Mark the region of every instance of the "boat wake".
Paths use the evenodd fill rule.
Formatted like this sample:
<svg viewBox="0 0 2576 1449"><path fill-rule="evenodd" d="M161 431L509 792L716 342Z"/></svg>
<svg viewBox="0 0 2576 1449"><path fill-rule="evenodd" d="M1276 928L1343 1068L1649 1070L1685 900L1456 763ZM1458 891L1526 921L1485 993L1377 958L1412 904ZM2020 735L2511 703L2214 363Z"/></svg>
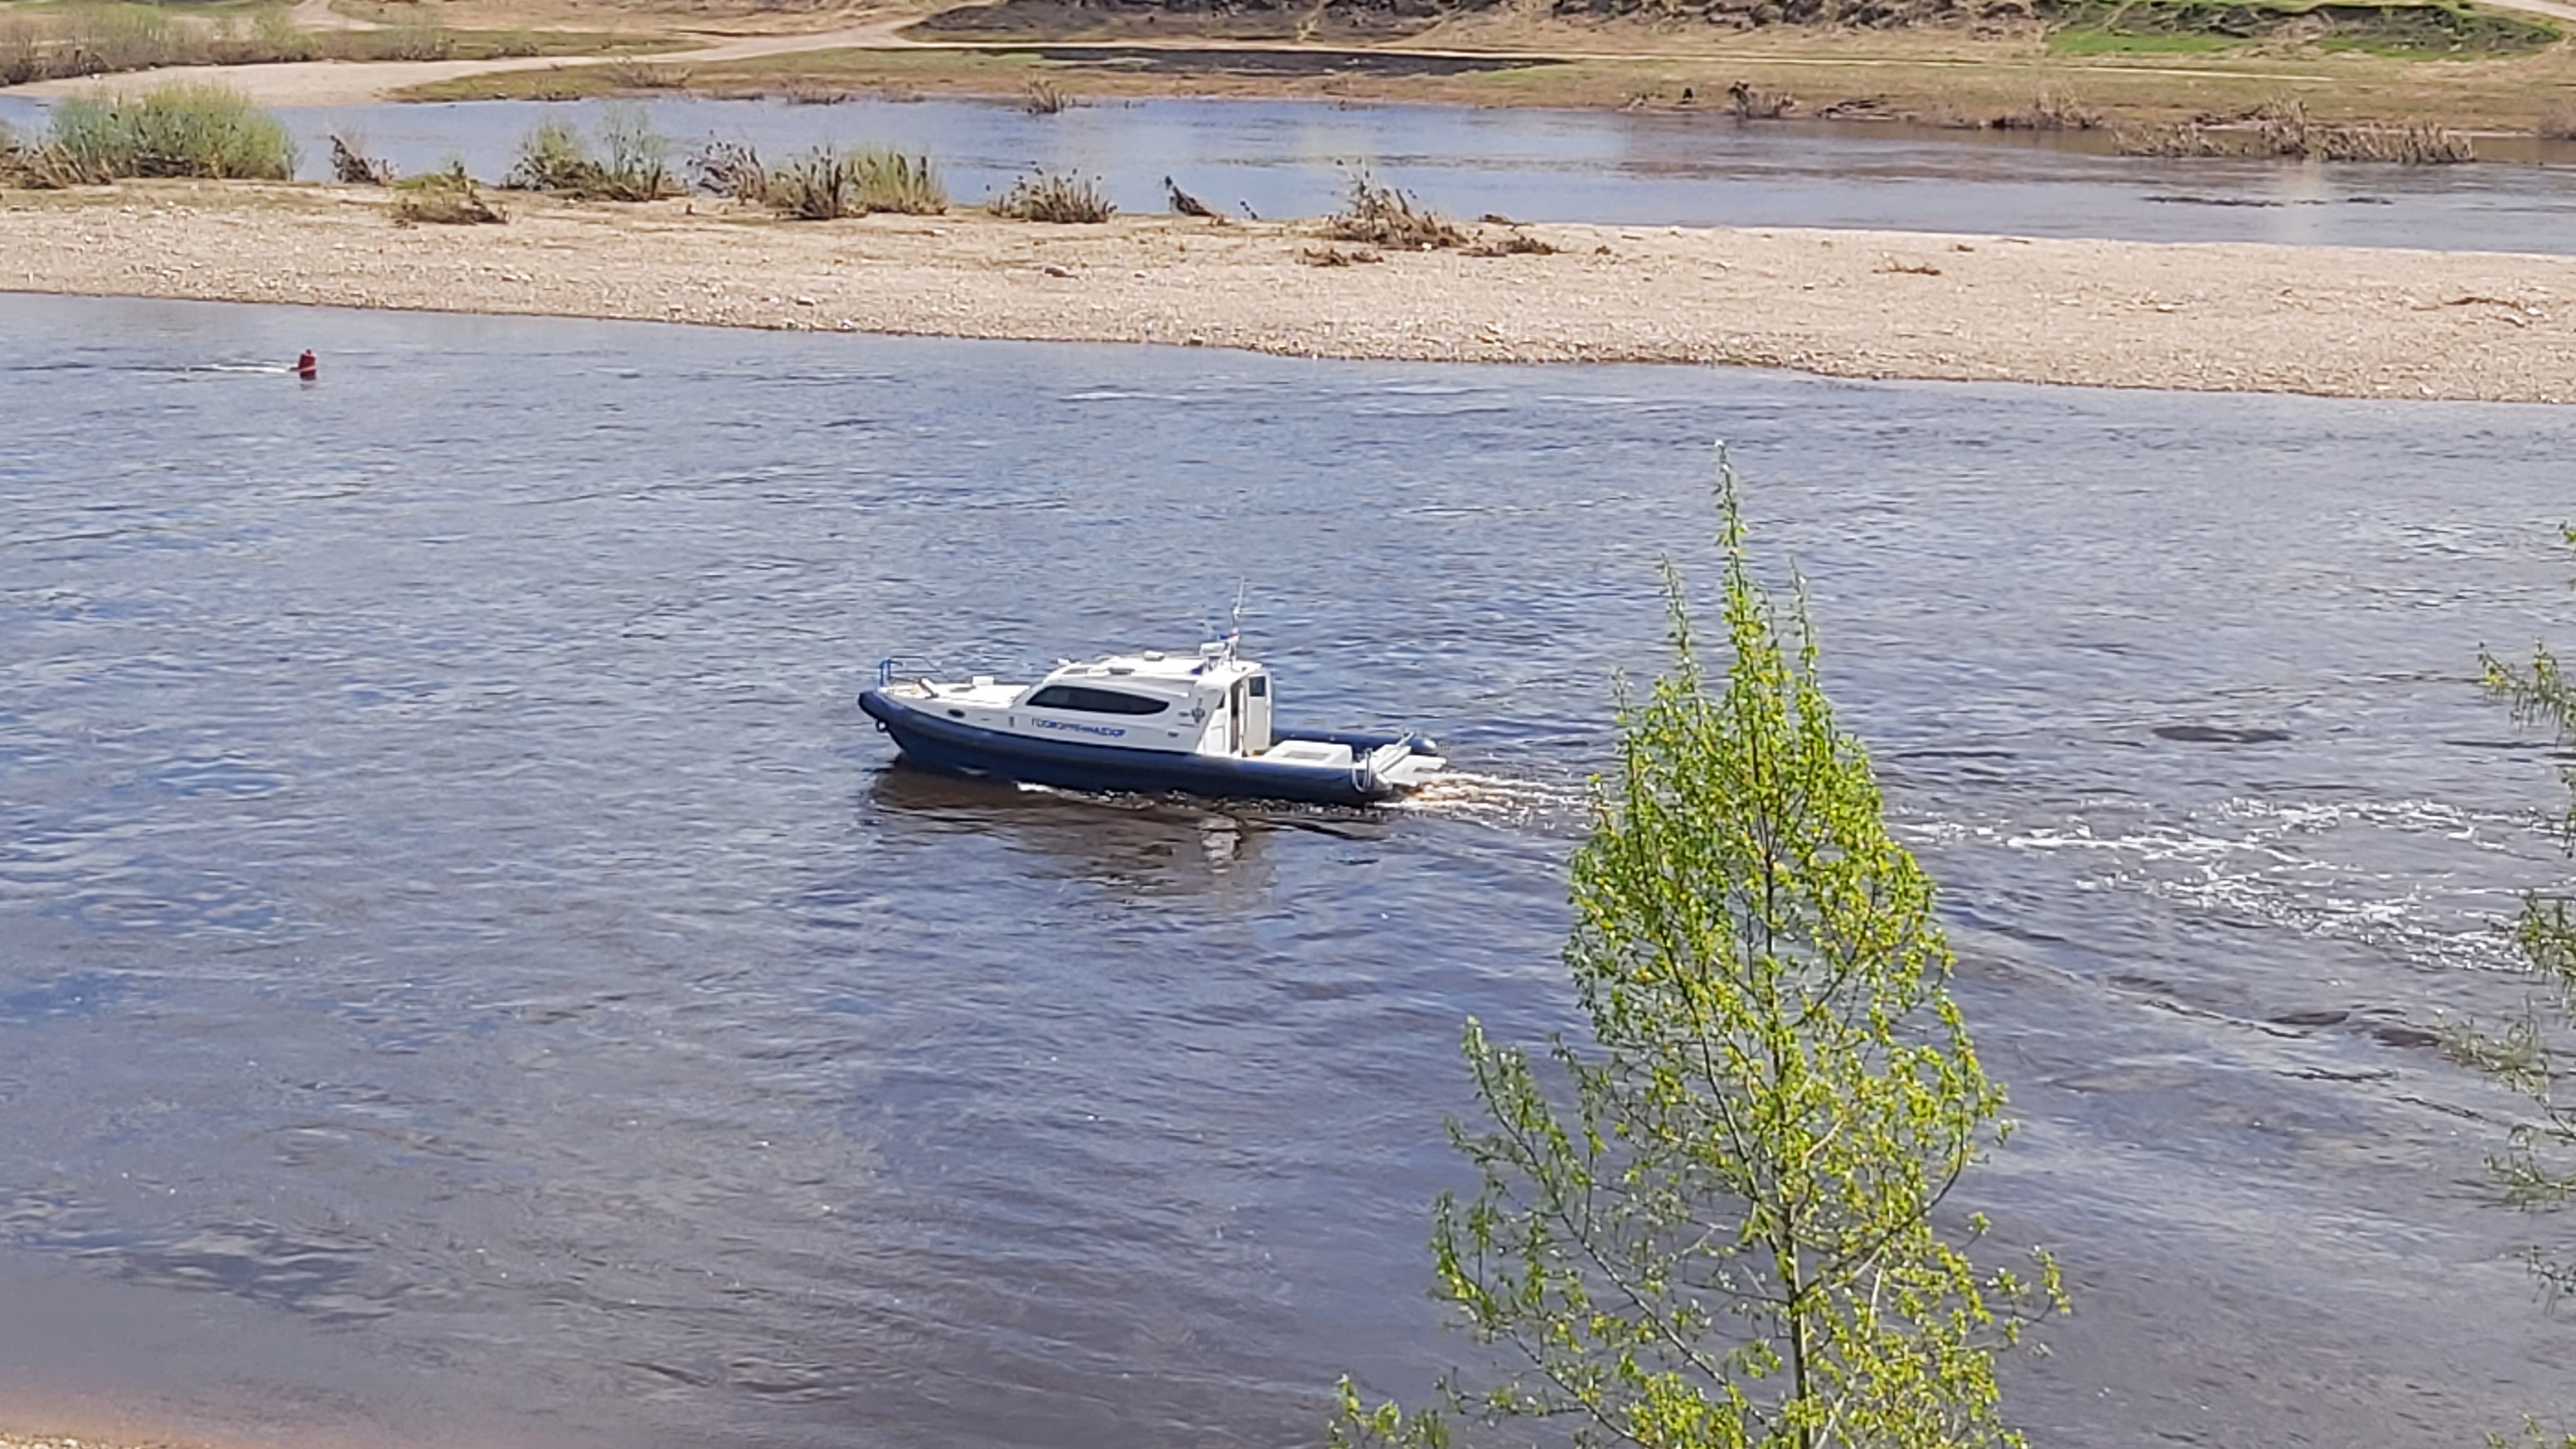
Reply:
<svg viewBox="0 0 2576 1449"><path fill-rule="evenodd" d="M1580 784L1500 777L1452 769L1429 778L1416 790L1391 805L1393 809L1424 812L1492 824L1515 826L1563 820L1579 821L1588 807L1587 792Z"/></svg>

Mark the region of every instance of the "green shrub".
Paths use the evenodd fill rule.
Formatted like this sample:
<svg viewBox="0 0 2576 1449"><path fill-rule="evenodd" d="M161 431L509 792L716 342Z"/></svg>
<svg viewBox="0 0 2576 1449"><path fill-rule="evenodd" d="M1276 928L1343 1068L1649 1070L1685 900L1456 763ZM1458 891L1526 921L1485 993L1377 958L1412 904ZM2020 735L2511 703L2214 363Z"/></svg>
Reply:
<svg viewBox="0 0 2576 1449"><path fill-rule="evenodd" d="M1019 179L989 207L996 215L1022 220L1058 223L1106 223L1116 212L1095 179L1042 171Z"/></svg>
<svg viewBox="0 0 2576 1449"><path fill-rule="evenodd" d="M579 130L566 121L549 120L538 123L522 139L514 166L501 184L508 189L573 193L590 186L601 170Z"/></svg>
<svg viewBox="0 0 2576 1449"><path fill-rule="evenodd" d="M848 154L856 173L861 210L916 215L934 215L946 210L948 198L943 184L927 157L908 157L882 148L863 148Z"/></svg>
<svg viewBox="0 0 2576 1449"><path fill-rule="evenodd" d="M2022 1449L2002 1415L1995 1361L2037 1317L2066 1307L2055 1262L2038 1251L2028 1276L1969 1257L1985 1219L1943 1206L1955 1183L2006 1135L2003 1088L1985 1075L1951 985L1953 962L1931 878L1891 830L1867 749L1835 721L1802 592L1782 601L1754 573L1733 470L1720 452L1723 650L1706 670L1679 574L1665 565L1673 665L1642 694L1618 690L1616 769L1592 785L1593 829L1569 868L1573 927L1562 956L1585 1020L1535 1051L1496 1039L1471 1015L1461 1042L1485 1121L1448 1130L1483 1182L1469 1204L1443 1192L1433 1211L1434 1294L1503 1367L1487 1385L1445 1380L1422 1410L1366 1406L1346 1378L1328 1444L1446 1449L1452 1423L1522 1443L1772 1449Z"/></svg>
<svg viewBox="0 0 2576 1449"><path fill-rule="evenodd" d="M533 128L522 141L518 159L503 183L506 188L550 192L589 200L648 201L679 194L681 187L669 167L669 141L651 130L647 114L639 106L613 105L604 111L600 130L604 160L572 124L548 120Z"/></svg>
<svg viewBox="0 0 2576 1449"><path fill-rule="evenodd" d="M285 180L293 177L299 157L286 128L273 117L252 107L241 91L215 83L179 81L139 97L77 98L64 101L53 113L48 147L71 172L97 180L131 176Z"/></svg>
<svg viewBox="0 0 2576 1449"><path fill-rule="evenodd" d="M720 193L761 203L792 219L827 220L879 212L934 216L946 210L948 200L944 185L927 157L910 157L882 148L835 149L821 146L773 171L764 168L749 147L728 145L707 148L694 164L703 182Z"/></svg>
<svg viewBox="0 0 2576 1449"><path fill-rule="evenodd" d="M651 200L680 193L681 188L670 168L670 140L651 129L649 113L640 105L613 103L603 108L600 130L605 158L603 164L612 193L610 200Z"/></svg>
<svg viewBox="0 0 2576 1449"><path fill-rule="evenodd" d="M855 180L846 156L827 147L820 147L772 172L749 179L755 193L748 198L760 201L787 217L808 220L830 220L858 214Z"/></svg>

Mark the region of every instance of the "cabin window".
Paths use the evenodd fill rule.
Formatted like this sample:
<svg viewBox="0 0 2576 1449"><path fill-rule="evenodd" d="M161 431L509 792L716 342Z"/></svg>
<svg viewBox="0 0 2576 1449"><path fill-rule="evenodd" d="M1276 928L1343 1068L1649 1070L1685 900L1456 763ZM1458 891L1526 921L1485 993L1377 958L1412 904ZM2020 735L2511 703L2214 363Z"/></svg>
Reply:
<svg viewBox="0 0 2576 1449"><path fill-rule="evenodd" d="M1050 685L1036 691L1026 702L1027 707L1134 716L1158 714L1169 708L1169 701L1116 691L1071 685Z"/></svg>
<svg viewBox="0 0 2576 1449"><path fill-rule="evenodd" d="M1268 681L1266 675L1253 675L1249 682L1249 695L1254 698L1263 698L1267 696L1267 687Z"/></svg>

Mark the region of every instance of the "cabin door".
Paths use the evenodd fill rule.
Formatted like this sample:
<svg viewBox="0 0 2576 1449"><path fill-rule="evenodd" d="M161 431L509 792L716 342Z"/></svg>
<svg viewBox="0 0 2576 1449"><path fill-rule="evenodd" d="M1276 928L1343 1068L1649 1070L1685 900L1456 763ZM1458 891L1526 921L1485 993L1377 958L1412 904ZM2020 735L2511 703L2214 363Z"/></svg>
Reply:
<svg viewBox="0 0 2576 1449"><path fill-rule="evenodd" d="M1270 677L1265 673L1256 673L1247 677L1242 686L1247 695L1243 712L1244 753L1253 756L1263 755L1273 744L1273 734L1271 702L1269 695Z"/></svg>
<svg viewBox="0 0 2576 1449"><path fill-rule="evenodd" d="M1230 689L1226 714L1226 752L1231 755L1242 755L1244 742L1245 684L1239 679Z"/></svg>

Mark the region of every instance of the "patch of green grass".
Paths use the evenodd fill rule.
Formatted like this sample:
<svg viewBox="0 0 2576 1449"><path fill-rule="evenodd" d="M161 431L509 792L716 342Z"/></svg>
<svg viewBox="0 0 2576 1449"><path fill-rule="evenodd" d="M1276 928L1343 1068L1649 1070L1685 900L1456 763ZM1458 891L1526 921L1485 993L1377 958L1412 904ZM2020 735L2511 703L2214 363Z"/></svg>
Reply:
<svg viewBox="0 0 2576 1449"><path fill-rule="evenodd" d="M2046 49L2050 55L2077 57L2119 54L2195 54L2231 49L2247 43L2244 39L2213 35L2161 33L2127 34L2097 29L2054 29L2046 36Z"/></svg>
<svg viewBox="0 0 2576 1449"><path fill-rule="evenodd" d="M987 205L994 215L1020 220L1065 224L1094 224L1109 221L1116 212L1096 179L1042 170L1016 180L1008 190Z"/></svg>
<svg viewBox="0 0 2576 1449"><path fill-rule="evenodd" d="M2558 42L2560 30L2542 19L2449 0L2046 0L2041 13L2050 25L2048 47L2053 54L2189 53L2257 42L2311 43L2328 50L2356 50L2403 59L2511 55L2534 52Z"/></svg>
<svg viewBox="0 0 2576 1449"><path fill-rule="evenodd" d="M999 94L1020 94L1031 71L1054 68L1033 54L996 55L938 49L890 50L861 47L760 57L695 67L686 74L683 89L696 94L763 96L891 91L900 93L943 86ZM395 95L401 101L434 102L494 99L574 100L626 94L644 88L625 83L632 71L613 62L464 77L405 88Z"/></svg>
<svg viewBox="0 0 2576 1449"><path fill-rule="evenodd" d="M883 148L836 149L819 146L804 156L764 173L753 159L746 184L734 187L735 196L757 201L792 219L825 220L883 212L933 216L945 211L949 200L943 183L927 157L911 157Z"/></svg>

